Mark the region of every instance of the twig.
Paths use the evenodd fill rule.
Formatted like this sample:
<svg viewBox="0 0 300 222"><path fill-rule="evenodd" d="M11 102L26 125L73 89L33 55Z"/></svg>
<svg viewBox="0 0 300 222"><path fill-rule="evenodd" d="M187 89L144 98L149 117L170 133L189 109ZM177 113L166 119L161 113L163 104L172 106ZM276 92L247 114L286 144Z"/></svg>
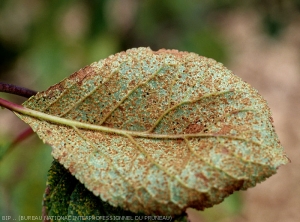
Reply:
<svg viewBox="0 0 300 222"><path fill-rule="evenodd" d="M16 146L17 145L32 135L33 135L34 131L33 133L33 130L29 127L27 128L23 131L9 144L0 152L0 162L2 158L13 150Z"/></svg>
<svg viewBox="0 0 300 222"><path fill-rule="evenodd" d="M10 84L0 82L0 92L3 92L17 95L22 96L28 98L35 95L38 92L26 88ZM15 146L33 134L33 132L31 128L27 128L16 137L12 143L10 143L4 152L6 154L12 151ZM12 111L14 110L10 107L23 107L21 106L4 100L0 98L0 106L6 107ZM1 157L4 155L1 155L0 158L1 160ZM2 103L3 101L3 105Z"/></svg>
<svg viewBox="0 0 300 222"><path fill-rule="evenodd" d="M36 94L38 92L36 91L22 87L6 83L4 83L0 82L0 92L3 92L17 95L22 96L28 98Z"/></svg>
<svg viewBox="0 0 300 222"><path fill-rule="evenodd" d="M11 147L13 147L19 143L23 141L34 133L32 129L32 128L29 127L27 128L18 135L13 141L10 146Z"/></svg>

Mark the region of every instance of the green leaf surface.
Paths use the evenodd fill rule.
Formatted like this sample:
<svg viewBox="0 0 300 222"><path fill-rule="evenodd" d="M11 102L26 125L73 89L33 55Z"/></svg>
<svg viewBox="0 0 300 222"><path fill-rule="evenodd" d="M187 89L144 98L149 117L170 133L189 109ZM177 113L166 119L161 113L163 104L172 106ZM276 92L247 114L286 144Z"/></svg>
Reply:
<svg viewBox="0 0 300 222"><path fill-rule="evenodd" d="M138 48L116 54L82 69L45 91L39 93L24 103L24 108L17 110L17 115L32 127L42 140L53 147L52 155L82 183L97 196L111 204L133 212L142 212L146 214L173 215L180 215L189 207L200 209L219 203L234 191L251 187L275 173L278 167L289 162L273 128L271 114L265 100L253 88L216 61L190 53L173 50L160 50L155 52L148 48Z"/></svg>

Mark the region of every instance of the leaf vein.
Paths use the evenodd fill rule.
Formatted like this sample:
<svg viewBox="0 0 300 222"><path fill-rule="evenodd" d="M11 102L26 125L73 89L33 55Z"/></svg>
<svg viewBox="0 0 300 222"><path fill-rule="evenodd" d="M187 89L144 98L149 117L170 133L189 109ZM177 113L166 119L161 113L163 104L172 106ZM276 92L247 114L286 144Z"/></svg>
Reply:
<svg viewBox="0 0 300 222"><path fill-rule="evenodd" d="M98 149L97 148L92 142L81 133L77 127L73 126L74 131L77 133L79 137L80 137L88 143L94 149L92 153L91 152L91 156L92 154L93 156L96 151L102 154L100 155L109 163L111 163L112 168L116 171L123 180L127 182L134 188L135 188L133 184L129 183L131 182L127 180L122 174L115 166L113 163L113 162L112 158L111 158L100 150Z"/></svg>
<svg viewBox="0 0 300 222"><path fill-rule="evenodd" d="M180 184L189 189L190 189L183 181L170 173L167 169L156 162L137 142L131 135L127 134L125 134L136 147L149 161L160 169L164 172L171 178L177 180Z"/></svg>
<svg viewBox="0 0 300 222"><path fill-rule="evenodd" d="M248 140L244 138L240 137L231 136L212 133L213 134L205 133L179 134L155 134L147 131L143 132L123 130L102 126L90 124L68 119L62 118L44 113L24 107L16 107L18 106L12 108L15 113L18 113L35 118L39 120L43 120L49 122L55 123L59 125L63 125L80 128L81 129L93 130L102 132L107 133L116 134L125 136L128 135L136 137L144 138L167 139L181 139L184 137L190 138L191 137L197 137L201 138L214 137L226 138L234 140L240 140L253 143L261 146L261 143L256 142L252 140Z"/></svg>
<svg viewBox="0 0 300 222"><path fill-rule="evenodd" d="M71 106L63 113L59 116L61 117L65 116L67 114L73 109L79 105L86 99L89 97L102 86L112 78L115 74L115 73L119 71L120 70L114 70L101 84L97 83L99 84L92 90L77 101Z"/></svg>
<svg viewBox="0 0 300 222"><path fill-rule="evenodd" d="M169 108L164 112L162 114L153 125L151 128L146 131L145 132L149 133L153 131L158 125L166 115L180 106L184 104L190 103L194 103L199 101L205 98L212 96L218 96L226 93L233 92L232 90L226 90L228 91L223 91L215 93L205 94L205 95L193 100L184 100L177 104L176 104Z"/></svg>
<svg viewBox="0 0 300 222"><path fill-rule="evenodd" d="M108 113L99 123L99 125L102 125L112 114L118 107L120 107L121 103L122 105L124 101L141 86L148 83L150 81L161 71L163 67L160 68L145 81L138 84L124 96L125 97L121 99L121 101L116 104Z"/></svg>
<svg viewBox="0 0 300 222"><path fill-rule="evenodd" d="M118 171L119 176L125 181L129 184L137 191L138 189L131 181L124 176L122 174L115 166L115 164L113 164L113 159L109 157L109 156L102 152L95 146L94 146L92 142L81 133L78 128L74 127L73 128L80 137L82 138L94 148L94 152L96 151L101 153L101 155L105 158L107 162L110 162L113 168L117 173ZM151 196L154 200L155 198L155 197L147 188L143 183L141 187L145 189ZM139 198L137 198L140 203L144 206L144 205ZM164 201L155 200L160 203Z"/></svg>
<svg viewBox="0 0 300 222"><path fill-rule="evenodd" d="M185 136L184 140L187 146L191 152L192 153L198 158L199 158L208 165L220 172L222 172L226 175L235 180L238 178L236 178L227 172L222 169L219 168L212 164L208 162L203 158L195 152L187 138Z"/></svg>

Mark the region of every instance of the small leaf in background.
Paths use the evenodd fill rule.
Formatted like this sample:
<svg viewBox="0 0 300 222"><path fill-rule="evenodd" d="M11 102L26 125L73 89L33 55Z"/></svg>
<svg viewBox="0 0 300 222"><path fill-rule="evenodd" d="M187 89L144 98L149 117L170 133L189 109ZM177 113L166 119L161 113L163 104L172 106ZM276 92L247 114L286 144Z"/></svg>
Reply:
<svg viewBox="0 0 300 222"><path fill-rule="evenodd" d="M24 103L24 108L17 115L32 127L42 140L53 147L52 155L94 194L110 204L137 213L167 215L180 215L189 207L200 210L218 203L236 190L252 187L274 174L278 167L289 162L273 128L271 113L265 101L258 92L215 60L202 57L196 54L174 50L160 50L155 52L148 48L138 48L116 54L82 69L45 91L39 93Z"/></svg>

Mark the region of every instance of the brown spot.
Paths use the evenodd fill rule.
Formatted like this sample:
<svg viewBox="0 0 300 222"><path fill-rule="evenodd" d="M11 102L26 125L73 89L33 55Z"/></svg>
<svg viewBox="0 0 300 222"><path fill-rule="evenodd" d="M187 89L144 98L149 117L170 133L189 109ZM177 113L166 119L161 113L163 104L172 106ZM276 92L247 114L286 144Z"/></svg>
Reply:
<svg viewBox="0 0 300 222"><path fill-rule="evenodd" d="M102 126L109 127L109 128L113 128L113 124L109 123L103 123Z"/></svg>
<svg viewBox="0 0 300 222"><path fill-rule="evenodd" d="M229 104L228 100L225 98L220 98L220 101L222 101L222 103L227 104L225 105Z"/></svg>
<svg viewBox="0 0 300 222"><path fill-rule="evenodd" d="M177 139L176 142L178 144L180 144L185 140L181 139Z"/></svg>
<svg viewBox="0 0 300 222"><path fill-rule="evenodd" d="M185 131L185 133L192 134L201 132L204 128L204 126L200 124L192 124L188 125L188 126Z"/></svg>
<svg viewBox="0 0 300 222"><path fill-rule="evenodd" d="M177 57L182 57L186 55L191 54L189 53L184 51L180 51L172 49L164 49L164 48L157 51L154 51L153 54L171 54Z"/></svg>
<svg viewBox="0 0 300 222"><path fill-rule="evenodd" d="M69 77L69 81L71 79L77 82L79 86L80 85L81 85L83 81L86 77L91 76L94 74L95 74L95 72L94 68L90 66L87 66L74 73Z"/></svg>
<svg viewBox="0 0 300 222"><path fill-rule="evenodd" d="M246 105L250 104L250 99L249 98L245 98L241 100L242 104Z"/></svg>
<svg viewBox="0 0 300 222"><path fill-rule="evenodd" d="M232 184L227 186L222 189L221 190L225 193L229 194L228 195L233 193L235 191L239 190L243 187L244 183L244 180L239 180L234 184Z"/></svg>
<svg viewBox="0 0 300 222"><path fill-rule="evenodd" d="M230 132L232 128L230 125L224 125L218 133L218 134L222 134L222 135L230 133Z"/></svg>
<svg viewBox="0 0 300 222"><path fill-rule="evenodd" d="M189 208L193 208L197 210L202 210L206 207L209 207L213 205L213 204L210 203L210 199L208 195L204 193L203 194L193 195L198 198L197 199L193 199L187 203L186 207L183 209L186 210L189 206Z"/></svg>
<svg viewBox="0 0 300 222"><path fill-rule="evenodd" d="M233 114L237 114L241 111L237 110L234 110L230 113Z"/></svg>
<svg viewBox="0 0 300 222"><path fill-rule="evenodd" d="M129 84L129 86L135 86L136 85L136 81L134 80L132 80Z"/></svg>
<svg viewBox="0 0 300 222"><path fill-rule="evenodd" d="M222 148L222 153L224 154L228 154L229 152L229 150L225 147Z"/></svg>
<svg viewBox="0 0 300 222"><path fill-rule="evenodd" d="M205 182L209 182L208 178L201 173L197 173L196 175L195 173L195 176L205 181Z"/></svg>
<svg viewBox="0 0 300 222"><path fill-rule="evenodd" d="M74 175L76 171L75 167L74 166L75 164L76 163L72 162L69 167L69 171L72 172L70 173Z"/></svg>

